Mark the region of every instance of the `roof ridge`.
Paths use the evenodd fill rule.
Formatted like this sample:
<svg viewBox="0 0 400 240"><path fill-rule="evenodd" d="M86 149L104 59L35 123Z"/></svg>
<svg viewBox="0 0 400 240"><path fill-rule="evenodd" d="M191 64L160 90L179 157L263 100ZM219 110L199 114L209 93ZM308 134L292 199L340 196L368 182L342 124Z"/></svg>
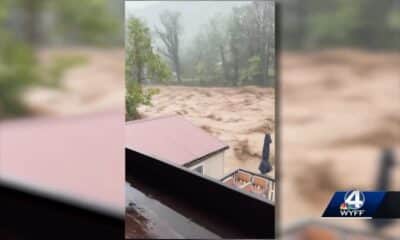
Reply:
<svg viewBox="0 0 400 240"><path fill-rule="evenodd" d="M76 113L63 115L45 116L37 116L18 118L12 118L0 120L0 126L12 125L17 124L29 124L34 123L43 124L56 123L65 122L70 123L71 120L85 120L93 118L98 119L102 116L110 116L116 114L121 114L121 120L123 121L124 117L123 116L123 110L116 108L107 108L107 109L99 111L88 112L84 113Z"/></svg>
<svg viewBox="0 0 400 240"><path fill-rule="evenodd" d="M144 122L148 122L150 121L162 119L176 117L180 117L180 115L176 114L168 114L168 115L153 117L146 118L134 120L127 121L125 124L127 125L139 123Z"/></svg>
<svg viewBox="0 0 400 240"><path fill-rule="evenodd" d="M215 140L221 144L229 147L229 145L224 142L217 137L210 133L205 131L199 126L190 121L184 117L178 114L166 114L168 115L153 117L135 120L133 120L126 122L126 125L130 125L138 123L150 122L150 121L163 119L176 117L180 118L186 122L193 127L205 132Z"/></svg>
<svg viewBox="0 0 400 240"><path fill-rule="evenodd" d="M195 124L184 116L178 115L170 115L153 118L151 118L128 122L126 124L126 148L136 148L144 152L149 152L179 164L188 164L188 163L199 159L221 150L229 148L227 144ZM154 137L156 132L157 137ZM139 138L134 136L141 136Z"/></svg>

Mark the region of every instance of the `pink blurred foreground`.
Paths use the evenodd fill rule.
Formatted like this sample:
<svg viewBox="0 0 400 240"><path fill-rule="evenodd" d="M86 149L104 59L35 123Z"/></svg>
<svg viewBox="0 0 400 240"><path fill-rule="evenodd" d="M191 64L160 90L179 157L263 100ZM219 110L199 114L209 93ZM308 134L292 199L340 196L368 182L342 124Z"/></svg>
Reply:
<svg viewBox="0 0 400 240"><path fill-rule="evenodd" d="M9 183L65 200L76 202L87 207L101 208L102 210L112 214L122 215L124 211L124 118L123 112L118 110L87 115L63 118L45 118L29 119L0 123L0 179Z"/></svg>

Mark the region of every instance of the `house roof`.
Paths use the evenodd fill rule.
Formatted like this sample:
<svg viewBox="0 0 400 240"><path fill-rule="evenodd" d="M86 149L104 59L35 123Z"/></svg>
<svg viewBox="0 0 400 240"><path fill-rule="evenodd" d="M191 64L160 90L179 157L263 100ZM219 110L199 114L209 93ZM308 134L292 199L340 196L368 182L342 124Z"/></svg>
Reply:
<svg viewBox="0 0 400 240"><path fill-rule="evenodd" d="M156 157L162 160L166 160L178 165L184 165L207 156L211 154L228 148L228 145L219 140L180 116L173 115L162 117L131 121L126 124L126 147L133 150L152 156Z"/></svg>
<svg viewBox="0 0 400 240"><path fill-rule="evenodd" d="M75 201L89 207L100 207L106 211L123 213L124 198L122 186L124 185L124 154L123 150L124 142L123 136L124 132L124 115L122 111L116 110L107 112L68 117L42 118L15 120L0 123L0 180L15 185L59 198Z"/></svg>

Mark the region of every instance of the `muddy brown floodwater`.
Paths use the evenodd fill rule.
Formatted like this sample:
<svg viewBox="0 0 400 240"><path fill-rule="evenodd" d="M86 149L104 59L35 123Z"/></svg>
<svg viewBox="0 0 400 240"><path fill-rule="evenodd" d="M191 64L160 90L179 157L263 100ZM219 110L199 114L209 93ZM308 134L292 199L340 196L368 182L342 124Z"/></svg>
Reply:
<svg viewBox="0 0 400 240"><path fill-rule="evenodd" d="M364 190L374 190L381 151L384 146L390 146L397 151L397 158L400 162L400 53L372 53L347 49L321 52L297 54L284 53L281 58L281 124L281 140L280 203L280 217L283 228L308 218L323 221L320 217L334 191L358 188ZM324 222L342 225L358 229L369 229L368 220L335 220L323 219ZM400 164L392 169L393 174L390 190L400 190ZM383 230L389 236L400 236L400 221Z"/></svg>
<svg viewBox="0 0 400 240"><path fill-rule="evenodd" d="M149 88L156 88L160 90L159 94L153 97L152 102L152 106L142 106L139 110L143 117L152 117L173 114L177 114L181 115L211 134L228 144L231 147L225 152L224 163L224 171L226 174L240 168L259 173L258 166L261 160L262 150L265 133L270 133L272 137L271 152L270 157L272 162L274 162L275 150L275 92L273 88L264 88L252 86L237 88L214 88L171 86L152 86ZM274 176L273 170L269 175Z"/></svg>

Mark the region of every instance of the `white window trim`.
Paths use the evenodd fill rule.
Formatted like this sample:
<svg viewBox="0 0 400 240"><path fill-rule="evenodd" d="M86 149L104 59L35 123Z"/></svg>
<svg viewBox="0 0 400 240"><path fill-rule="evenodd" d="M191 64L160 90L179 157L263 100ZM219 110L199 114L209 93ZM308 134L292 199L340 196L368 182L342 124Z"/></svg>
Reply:
<svg viewBox="0 0 400 240"><path fill-rule="evenodd" d="M205 168L205 164L203 163L201 163L199 164L192 167L191 166L191 170L192 170L200 174L205 175L205 171L206 173ZM199 167L202 167L202 173L199 172L194 169L198 168Z"/></svg>

